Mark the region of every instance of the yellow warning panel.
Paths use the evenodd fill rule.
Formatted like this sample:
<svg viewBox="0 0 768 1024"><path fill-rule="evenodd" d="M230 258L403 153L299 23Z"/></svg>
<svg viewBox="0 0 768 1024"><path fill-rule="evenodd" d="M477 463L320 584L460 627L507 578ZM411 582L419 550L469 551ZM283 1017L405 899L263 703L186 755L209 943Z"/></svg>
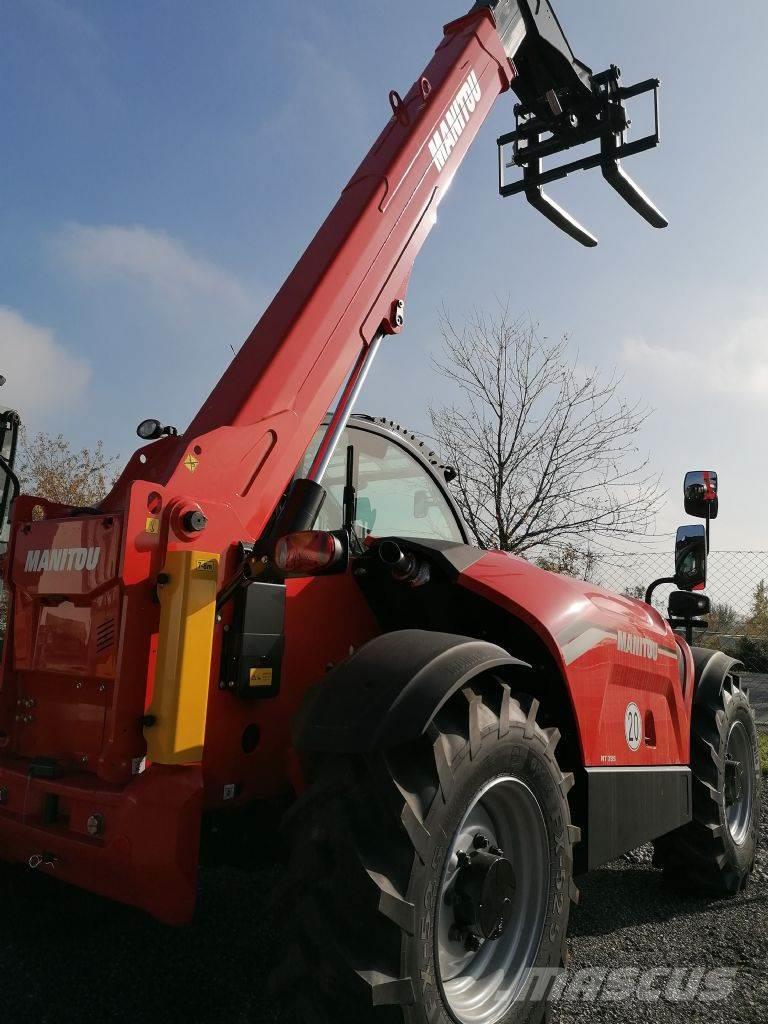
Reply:
<svg viewBox="0 0 768 1024"><path fill-rule="evenodd" d="M254 688L259 687L268 687L272 685L273 679L273 668L251 668L249 671L249 686Z"/></svg>
<svg viewBox="0 0 768 1024"><path fill-rule="evenodd" d="M194 473L199 465L199 459L190 451L185 458L183 464L190 472Z"/></svg>
<svg viewBox="0 0 768 1024"><path fill-rule="evenodd" d="M168 553L163 572L168 581L158 588L161 609L157 661L152 702L147 712L150 723L144 729L150 760L163 764L195 763L202 760L214 631L219 554L186 550Z"/></svg>
<svg viewBox="0 0 768 1024"><path fill-rule="evenodd" d="M153 517L147 517L146 521L145 530L146 533L154 535L160 533L160 522L159 518Z"/></svg>

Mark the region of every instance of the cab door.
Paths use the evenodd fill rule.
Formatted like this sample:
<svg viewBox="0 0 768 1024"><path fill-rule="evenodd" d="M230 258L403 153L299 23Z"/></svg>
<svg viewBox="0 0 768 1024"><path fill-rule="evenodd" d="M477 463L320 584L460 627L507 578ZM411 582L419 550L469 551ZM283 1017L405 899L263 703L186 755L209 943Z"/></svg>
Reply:
<svg viewBox="0 0 768 1024"><path fill-rule="evenodd" d="M355 538L361 549L367 538L392 536L465 542L465 529L440 477L440 468L431 466L427 459L394 432L365 420L354 418L343 435L322 483L328 493L314 529L328 531L340 529L343 517L342 502L345 483L348 446L354 447L354 478L356 493ZM289 579L286 585L285 651L283 666L283 686L292 708L297 708L308 686L381 630L350 568L346 574ZM311 447L297 474L306 470L314 451Z"/></svg>

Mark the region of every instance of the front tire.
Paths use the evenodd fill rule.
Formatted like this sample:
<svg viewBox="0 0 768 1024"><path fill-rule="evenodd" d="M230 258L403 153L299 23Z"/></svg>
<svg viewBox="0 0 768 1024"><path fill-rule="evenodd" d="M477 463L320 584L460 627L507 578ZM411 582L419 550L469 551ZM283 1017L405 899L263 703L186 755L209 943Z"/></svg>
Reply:
<svg viewBox="0 0 768 1024"><path fill-rule="evenodd" d="M314 783L292 811L286 824L292 857L281 898L281 919L290 938L278 977L284 998L293 1004L295 1019L318 1022L388 1021L412 1024L536 1024L545 1016L547 984L563 964L570 902L577 895L572 880L572 847L580 833L570 822L567 794L574 777L562 773L554 754L560 733L537 725L537 700L512 696L508 686L490 678L460 692L441 709L425 737L399 748L360 759L335 756L317 763Z"/></svg>
<svg viewBox="0 0 768 1024"><path fill-rule="evenodd" d="M761 778L758 738L752 709L736 675L726 677L721 691L693 708L691 755L693 779L693 821L655 841L654 862L677 888L690 893L731 897L745 888L754 865L761 806Z"/></svg>

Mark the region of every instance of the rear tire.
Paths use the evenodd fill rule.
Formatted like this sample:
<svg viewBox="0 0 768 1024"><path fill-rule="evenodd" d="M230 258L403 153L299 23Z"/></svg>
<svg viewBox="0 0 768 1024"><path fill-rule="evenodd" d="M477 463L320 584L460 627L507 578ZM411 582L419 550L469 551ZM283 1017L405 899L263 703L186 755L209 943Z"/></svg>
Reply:
<svg viewBox="0 0 768 1024"><path fill-rule="evenodd" d="M732 896L744 889L754 866L761 807L761 777L758 740L753 711L736 675L727 675L721 692L693 708L691 758L693 794L693 821L657 840L654 845L654 863L677 888L692 894Z"/></svg>
<svg viewBox="0 0 768 1024"><path fill-rule="evenodd" d="M547 988L533 992L531 969L542 968L550 982L563 964L571 898L577 898L572 879L572 847L580 831L571 825L567 797L574 776L562 773L554 754L560 733L537 725L537 700L511 697L509 686L486 678L457 694L440 710L427 735L400 748L365 757L331 756L314 764L314 783L288 815L285 827L291 852L290 866L278 898L279 918L286 931L283 961L275 980L283 1002L292 1004L294 1019L322 1024L373 1021L414 1024L536 1024L545 1017ZM502 886L496 931L476 923L467 927L468 864L477 875ZM483 888L483 907L497 906Z"/></svg>

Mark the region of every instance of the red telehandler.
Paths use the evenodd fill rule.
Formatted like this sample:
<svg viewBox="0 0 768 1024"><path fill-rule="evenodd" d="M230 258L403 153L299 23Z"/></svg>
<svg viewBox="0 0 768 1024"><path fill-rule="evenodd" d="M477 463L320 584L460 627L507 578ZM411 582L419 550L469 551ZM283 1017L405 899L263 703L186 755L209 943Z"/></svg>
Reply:
<svg viewBox="0 0 768 1024"><path fill-rule="evenodd" d="M677 884L725 895L740 891L753 867L760 794L755 723L733 658L689 646L693 629L708 606L703 594L710 521L718 511L715 473L686 477L685 509L707 523L680 530L669 621L646 603L546 572L521 559L473 547L449 489L451 471L395 424L350 414L376 350L403 327L406 290L414 260L433 225L440 200L499 95L516 92L516 129L499 140L501 193L519 193L584 246L596 239L544 194L545 184L592 166L653 226L667 222L621 168L620 159L656 146L659 132L628 142L625 101L659 89L655 79L625 89L616 66L598 75L576 59L547 0L484 0L449 25L432 61L404 97L391 92L392 117L298 264L184 434L150 419L138 427L143 445L98 508L73 508L19 493L12 466L18 417L3 419L4 516L11 509L4 567L9 612L0 691L0 857L142 908L166 923L184 923L193 913L202 821L290 792L297 796L278 841L290 859L280 896L284 962L277 975L299 1015L330 1021L376 1017L422 1024L494 1024L542 1020L546 993L529 979L562 966L574 876L654 839L657 862ZM595 142L598 153L545 171L545 158Z"/></svg>

